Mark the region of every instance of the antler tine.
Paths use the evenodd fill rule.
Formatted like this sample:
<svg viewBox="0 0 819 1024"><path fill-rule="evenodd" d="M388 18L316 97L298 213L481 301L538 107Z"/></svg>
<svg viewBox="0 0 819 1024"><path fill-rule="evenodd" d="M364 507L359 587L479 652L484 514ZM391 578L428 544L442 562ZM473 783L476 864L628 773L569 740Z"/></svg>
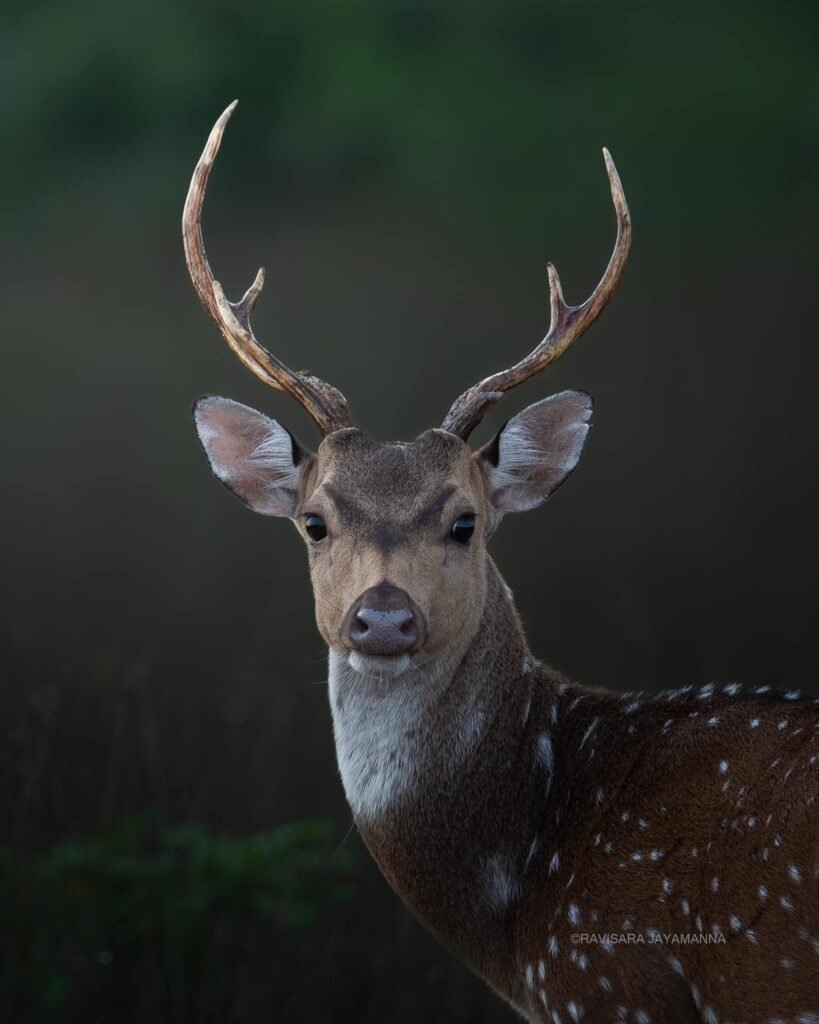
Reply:
<svg viewBox="0 0 819 1024"><path fill-rule="evenodd" d="M201 218L207 184L226 126L238 102L233 101L214 124L193 174L183 210L182 229L186 261L194 287L205 309L241 362L271 388L289 393L302 405L324 435L352 425L346 399L338 390L311 375L292 371L258 342L251 327L250 316L264 284L264 269L260 268L253 282L239 302L231 303L226 297L220 283L215 280L206 255L201 226Z"/></svg>
<svg viewBox="0 0 819 1024"><path fill-rule="evenodd" d="M542 372L559 358L596 320L615 292L623 275L632 237L631 219L620 179L608 149L603 150L617 222L617 235L613 252L605 272L591 296L579 306L569 306L564 299L557 270L550 262L548 268L551 318L548 333L532 352L515 365L486 378L457 398L446 417L441 428L466 440L492 405L502 398L504 393Z"/></svg>

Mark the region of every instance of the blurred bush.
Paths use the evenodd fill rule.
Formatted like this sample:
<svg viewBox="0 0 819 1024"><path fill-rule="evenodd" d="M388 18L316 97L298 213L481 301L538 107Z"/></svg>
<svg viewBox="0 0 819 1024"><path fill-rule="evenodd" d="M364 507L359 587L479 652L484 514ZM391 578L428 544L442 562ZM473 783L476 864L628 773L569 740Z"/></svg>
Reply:
<svg viewBox="0 0 819 1024"><path fill-rule="evenodd" d="M21 1022L55 1020L158 1021L275 1020L290 991L299 942L316 926L324 909L350 896L351 853L338 848L329 823L307 821L246 838L216 836L196 825L165 827L149 815L126 818L102 835L59 845L35 857L24 857L0 848L0 1000L4 1018Z"/></svg>

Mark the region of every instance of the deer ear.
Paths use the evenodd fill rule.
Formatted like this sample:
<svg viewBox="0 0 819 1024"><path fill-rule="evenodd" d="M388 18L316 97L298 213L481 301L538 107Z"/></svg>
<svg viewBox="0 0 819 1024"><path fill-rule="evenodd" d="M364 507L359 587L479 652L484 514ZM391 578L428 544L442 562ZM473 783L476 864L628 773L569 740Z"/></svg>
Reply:
<svg viewBox="0 0 819 1024"><path fill-rule="evenodd" d="M510 420L493 440L476 453L489 480L491 500L499 513L522 511L539 506L565 481L579 461L589 429L593 405L593 398L587 392L573 390L560 393L530 406Z"/></svg>
<svg viewBox="0 0 819 1024"><path fill-rule="evenodd" d="M300 485L315 456L299 445L288 431L277 422L246 406L225 398L207 396L196 401L193 411L196 428L213 472L217 478L253 510L268 515L291 517L297 514Z"/></svg>

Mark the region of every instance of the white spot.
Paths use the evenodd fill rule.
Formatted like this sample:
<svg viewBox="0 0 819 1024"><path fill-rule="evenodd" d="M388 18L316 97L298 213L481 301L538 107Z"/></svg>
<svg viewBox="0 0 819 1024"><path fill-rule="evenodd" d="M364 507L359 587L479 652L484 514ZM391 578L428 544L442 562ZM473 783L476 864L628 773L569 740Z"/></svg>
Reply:
<svg viewBox="0 0 819 1024"><path fill-rule="evenodd" d="M550 875L557 871L559 868L559 852L555 851L550 861L548 871Z"/></svg>
<svg viewBox="0 0 819 1024"><path fill-rule="evenodd" d="M602 989L607 992L612 992L613 988L611 981L605 976L601 976L599 979L599 984Z"/></svg>
<svg viewBox="0 0 819 1024"><path fill-rule="evenodd" d="M526 968L526 984L529 989L533 989L534 980L533 977L533 968L532 964L528 964Z"/></svg>
<svg viewBox="0 0 819 1024"><path fill-rule="evenodd" d="M486 890L488 902L496 911L501 912L507 909L518 897L520 893L520 885L514 874L511 858L500 854L495 854L488 858L485 865L486 877Z"/></svg>
<svg viewBox="0 0 819 1024"><path fill-rule="evenodd" d="M719 716L714 716L708 720L708 726L713 727L719 724L720 720Z"/></svg>
<svg viewBox="0 0 819 1024"><path fill-rule="evenodd" d="M716 892L719 890L720 882L719 878L715 876L712 878L711 885L711 891Z"/></svg>
<svg viewBox="0 0 819 1024"><path fill-rule="evenodd" d="M548 945L548 949L549 953L553 958L557 958L559 949L558 941L556 935L552 935L549 940Z"/></svg>
<svg viewBox="0 0 819 1024"><path fill-rule="evenodd" d="M604 790L598 787L596 795L596 802L599 807L603 804L605 798L604 794Z"/></svg>
<svg viewBox="0 0 819 1024"><path fill-rule="evenodd" d="M780 959L780 964L783 968L788 969L792 969L794 966L794 960L787 958Z"/></svg>
<svg viewBox="0 0 819 1024"><path fill-rule="evenodd" d="M777 728L781 731L788 727L788 720L786 719L782 719L778 724Z"/></svg>
<svg viewBox="0 0 819 1024"><path fill-rule="evenodd" d="M546 965L545 960L541 959L538 964L538 975L541 982L545 980L546 972Z"/></svg>
<svg viewBox="0 0 819 1024"><path fill-rule="evenodd" d="M697 696L697 699L702 699L710 697L714 694L714 684L707 684L700 689Z"/></svg>
<svg viewBox="0 0 819 1024"><path fill-rule="evenodd" d="M784 896L780 898L780 902L783 908L787 910L792 911L794 906L793 902L788 898Z"/></svg>
<svg viewBox="0 0 819 1024"><path fill-rule="evenodd" d="M793 864L789 866L788 871L789 875L793 881L797 884L801 884L801 873L798 867Z"/></svg>
<svg viewBox="0 0 819 1024"><path fill-rule="evenodd" d="M705 1007L703 1011L703 1017L705 1024L719 1024L718 1018L716 1012L710 1007Z"/></svg>
<svg viewBox="0 0 819 1024"><path fill-rule="evenodd" d="M525 675L531 673L532 669L532 664L530 659L528 656L523 659L522 667L522 671Z"/></svg>
<svg viewBox="0 0 819 1024"><path fill-rule="evenodd" d="M720 761L719 769L721 774L725 774L729 771L730 765L728 761L724 759Z"/></svg>
<svg viewBox="0 0 819 1024"><path fill-rule="evenodd" d="M578 750L582 750L583 747L588 739L594 731L600 718L595 717L585 731L581 740Z"/></svg>
<svg viewBox="0 0 819 1024"><path fill-rule="evenodd" d="M687 899L683 899L681 902L682 909L685 916L690 916L690 904Z"/></svg>
<svg viewBox="0 0 819 1024"><path fill-rule="evenodd" d="M656 862L660 860L663 856L663 852L656 849L651 851L650 856L651 860Z"/></svg>
<svg viewBox="0 0 819 1024"><path fill-rule="evenodd" d="M731 914L729 918L729 923L730 927L733 931L738 932L741 930L742 924L741 919L736 915Z"/></svg>
<svg viewBox="0 0 819 1024"><path fill-rule="evenodd" d="M763 901L767 900L768 896L768 890L764 885L760 885L758 891L759 898Z"/></svg>
<svg viewBox="0 0 819 1024"><path fill-rule="evenodd" d="M581 920L581 913L580 909L576 903L570 903L568 911L568 916L569 920L572 925L579 925Z"/></svg>
<svg viewBox="0 0 819 1024"><path fill-rule="evenodd" d="M537 744L536 756L539 763L546 769L548 776L545 793L548 795L551 788L554 770L554 754L552 741L549 733L543 733L538 737Z"/></svg>
<svg viewBox="0 0 819 1024"><path fill-rule="evenodd" d="M584 1013L583 1009L574 1001L570 1001L567 1005L567 1011L571 1017L575 1022L579 1022L582 1018Z"/></svg>
<svg viewBox="0 0 819 1024"><path fill-rule="evenodd" d="M662 885L664 892L668 895L672 894L673 888L673 882L668 878L664 878Z"/></svg>
<svg viewBox="0 0 819 1024"><path fill-rule="evenodd" d="M631 854L631 858L633 861L638 862L642 861L643 857L642 852L637 851Z"/></svg>
<svg viewBox="0 0 819 1024"><path fill-rule="evenodd" d="M636 700L627 705L624 709L624 714L629 715L636 711L640 706L640 701Z"/></svg>
<svg viewBox="0 0 819 1024"><path fill-rule="evenodd" d="M760 723L760 719L756 718L754 718L750 720L750 727L756 729L754 728L758 728Z"/></svg>

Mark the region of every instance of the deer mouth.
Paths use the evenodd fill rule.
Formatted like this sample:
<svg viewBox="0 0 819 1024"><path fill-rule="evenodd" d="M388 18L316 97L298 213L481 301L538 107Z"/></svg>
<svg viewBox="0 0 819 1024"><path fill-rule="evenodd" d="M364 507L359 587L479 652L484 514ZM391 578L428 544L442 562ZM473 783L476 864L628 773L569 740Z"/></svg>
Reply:
<svg viewBox="0 0 819 1024"><path fill-rule="evenodd" d="M411 667L412 659L410 655L406 653L391 655L382 655L366 654L356 651L352 651L347 654L348 663L353 670L362 675L378 679L392 679L397 678L403 674Z"/></svg>

